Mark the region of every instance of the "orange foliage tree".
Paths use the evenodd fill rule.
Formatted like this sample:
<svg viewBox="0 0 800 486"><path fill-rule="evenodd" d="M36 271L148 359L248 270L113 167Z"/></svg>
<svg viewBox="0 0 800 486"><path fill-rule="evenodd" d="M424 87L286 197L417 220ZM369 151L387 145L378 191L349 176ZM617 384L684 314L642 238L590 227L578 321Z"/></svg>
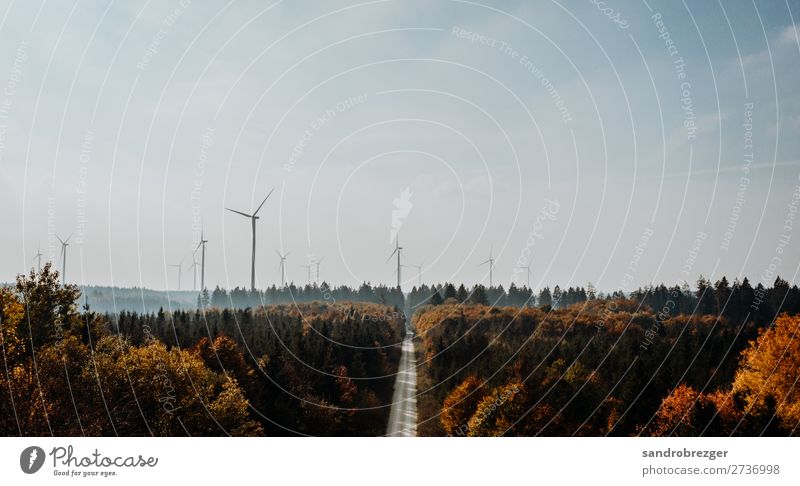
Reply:
<svg viewBox="0 0 800 486"><path fill-rule="evenodd" d="M733 392L740 395L745 399L747 413L757 415L776 415L784 429L794 430L800 421L800 316L789 316L785 314L776 319L774 326L762 332L756 341L751 341L748 348L742 352L740 367L735 376L733 387Z"/></svg>
<svg viewBox="0 0 800 486"><path fill-rule="evenodd" d="M442 427L447 434L452 436L457 435L461 436L466 435L468 422L474 413L480 400L484 397L480 389L484 383L475 376L469 376L447 396L444 401L440 420Z"/></svg>
<svg viewBox="0 0 800 486"><path fill-rule="evenodd" d="M644 430L647 434L657 436L723 436L737 433L737 426L742 416L742 410L735 404L732 394L719 391L708 394L702 393L687 385L681 384L667 397L663 401L650 425Z"/></svg>

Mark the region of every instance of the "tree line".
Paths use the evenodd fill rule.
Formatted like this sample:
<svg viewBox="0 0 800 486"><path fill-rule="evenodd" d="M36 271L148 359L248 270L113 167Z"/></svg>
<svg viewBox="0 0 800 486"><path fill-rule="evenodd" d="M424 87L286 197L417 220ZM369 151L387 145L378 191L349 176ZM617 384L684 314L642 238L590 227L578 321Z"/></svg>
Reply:
<svg viewBox="0 0 800 486"><path fill-rule="evenodd" d="M160 310L185 311L213 308L243 309L269 305L320 302L366 302L399 307L411 316L420 306L448 303L476 304L496 306L565 308L572 305L595 300L634 299L653 309L668 308L677 313L721 314L733 320L754 319L762 322L769 319L780 309L792 314L800 312L800 290L778 276L770 288L759 282L753 287L748 278L729 280L724 276L713 283L701 275L692 290L688 283L669 286L662 283L639 288L627 293L620 291L605 293L599 291L590 283L585 286L551 287L547 286L536 292L526 286L511 285L506 289L502 285L489 287L478 284L468 287L463 284L445 283L415 286L406 294L396 287L364 282L358 287L332 286L325 282L297 286L292 283L284 287L272 286L264 290L253 291L240 287L227 290L218 286L210 291L161 292L144 289L130 289L103 287L87 287L82 290L93 310L110 313L136 310L142 313L156 313Z"/></svg>
<svg viewBox="0 0 800 486"><path fill-rule="evenodd" d="M621 291L607 293L599 292L590 282L586 287L572 286L562 289L558 284L551 289L548 285L536 293L525 286L519 287L512 283L507 290L502 286L486 287L478 283L471 288L451 283L415 286L408 295L407 304L412 310L426 305L441 305L445 303L476 304L494 306L565 308L572 305L597 300L609 301L629 298L655 310L669 309L672 313L709 315L720 314L735 321L753 319L763 322L773 318L780 310L792 314L800 312L800 289L778 276L771 287L765 287L760 281L754 288L748 278L736 279L731 283L725 276L713 283L701 275L695 284L695 291L685 282L681 285L668 286L662 283L639 288L627 294Z"/></svg>
<svg viewBox="0 0 800 486"><path fill-rule="evenodd" d="M145 313L123 312L111 315L93 312L74 285L62 285L49 263L41 271L18 276L15 286L0 288L0 345L5 373L0 388L0 434L42 436L120 435L125 436L160 435L382 435L385 431L404 330L404 316L400 309L378 304L325 302L240 309L222 309Z"/></svg>

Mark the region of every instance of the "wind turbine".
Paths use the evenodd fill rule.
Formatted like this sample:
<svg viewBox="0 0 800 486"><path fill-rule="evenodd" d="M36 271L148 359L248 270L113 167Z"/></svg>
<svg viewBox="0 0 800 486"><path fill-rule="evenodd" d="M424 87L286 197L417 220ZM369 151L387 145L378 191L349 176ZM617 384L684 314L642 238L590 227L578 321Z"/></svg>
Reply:
<svg viewBox="0 0 800 486"><path fill-rule="evenodd" d="M274 190L274 187L268 194L252 215L228 208L226 208L227 210L241 215L251 219L252 231L252 247L251 270L251 291L255 291L255 264L256 242L256 221L259 219L257 214L263 206Z"/></svg>
<svg viewBox="0 0 800 486"><path fill-rule="evenodd" d="M189 268L189 269L193 269L193 290L197 291L197 269L198 263L196 259L196 253L197 249L195 249L192 253L192 264Z"/></svg>
<svg viewBox="0 0 800 486"><path fill-rule="evenodd" d="M311 270L313 266L310 262L309 264L303 265L301 266L307 269L307 285L309 285L310 286Z"/></svg>
<svg viewBox="0 0 800 486"><path fill-rule="evenodd" d="M41 272L41 259L43 255L40 250L40 245L37 249L37 254L34 255L34 259L37 259L38 257L38 271Z"/></svg>
<svg viewBox="0 0 800 486"><path fill-rule="evenodd" d="M208 241L204 239L203 233L203 229L201 227L201 239L196 248L195 247L195 252L202 247L201 254L201 291L205 289L204 279L205 261L205 246Z"/></svg>
<svg viewBox="0 0 800 486"><path fill-rule="evenodd" d="M320 264L324 257L320 258L320 259L313 262L315 264L316 268L316 278L315 282L318 283L319 283L320 268Z"/></svg>
<svg viewBox="0 0 800 486"><path fill-rule="evenodd" d="M417 288L421 287L421 270L423 265L421 264L419 265L402 265L403 267L407 267L416 268L418 271L418 283Z"/></svg>
<svg viewBox="0 0 800 486"><path fill-rule="evenodd" d="M181 279L182 267L183 259L182 259L179 264L171 264L168 266L172 267L176 267L178 270L178 286L177 290L181 290Z"/></svg>
<svg viewBox="0 0 800 486"><path fill-rule="evenodd" d="M531 272L530 267L530 263L527 264L529 265L523 266L519 266L516 268L521 269L525 269L527 274L527 288L530 289L530 278Z"/></svg>
<svg viewBox="0 0 800 486"><path fill-rule="evenodd" d="M486 261L480 264L480 265L489 264L489 273L490 283L489 288L493 287L493 273L494 263L495 259L492 256L492 252L493 250L490 246L490 252L489 259Z"/></svg>
<svg viewBox="0 0 800 486"><path fill-rule="evenodd" d="M396 253L397 257L397 288L399 289L401 286L401 253L404 248L399 246L399 234L396 239L396 246L392 254L388 258L386 262L388 262Z"/></svg>
<svg viewBox="0 0 800 486"><path fill-rule="evenodd" d="M60 242L62 247L61 251L62 263L62 284L65 283L66 256L66 251L68 244L68 242L72 235L71 234L65 239L67 240L62 240L57 234L56 237Z"/></svg>
<svg viewBox="0 0 800 486"><path fill-rule="evenodd" d="M275 250L279 257L280 258L279 267L281 274L281 286L285 288L285 267L286 257L291 253L289 252L285 253L287 254L282 255L277 249Z"/></svg>

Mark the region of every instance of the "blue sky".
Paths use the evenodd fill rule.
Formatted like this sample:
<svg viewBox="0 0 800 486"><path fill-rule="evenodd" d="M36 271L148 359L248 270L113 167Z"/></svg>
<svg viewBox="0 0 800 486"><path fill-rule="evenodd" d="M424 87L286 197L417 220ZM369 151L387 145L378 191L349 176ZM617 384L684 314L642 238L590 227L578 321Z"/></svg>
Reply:
<svg viewBox="0 0 800 486"><path fill-rule="evenodd" d="M794 281L800 259L797 230L785 222L796 208L800 157L798 2L585 2L375 2L0 2L0 202L3 206L0 282L29 267L37 248L60 264L56 234L74 234L68 257L68 279L74 282L175 289L174 262L189 266L201 219L208 239L207 285L248 285L250 224L224 207L250 211L273 186L277 190L259 215L257 280L262 287L280 280L275 247L289 252L288 277L303 284L307 260L324 257L320 277L334 283L393 282L391 230L398 230L409 264L423 264L423 281L489 282L487 268L478 266L492 249L497 260L494 283L525 282L514 268L532 255L533 286L594 284L607 290L659 281L694 281L699 274L774 280L774 272ZM405 288L416 282L416 270L407 271Z"/></svg>

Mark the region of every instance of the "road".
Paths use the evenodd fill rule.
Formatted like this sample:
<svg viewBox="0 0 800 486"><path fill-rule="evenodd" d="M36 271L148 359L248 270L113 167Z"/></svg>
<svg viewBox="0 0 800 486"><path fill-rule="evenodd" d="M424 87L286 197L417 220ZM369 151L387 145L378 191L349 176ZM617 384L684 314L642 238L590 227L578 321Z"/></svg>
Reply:
<svg viewBox="0 0 800 486"><path fill-rule="evenodd" d="M413 332L407 328L405 338L402 344L402 352L392 400L392 405L387 430L387 436L406 437L416 436L417 420L416 395L417 391L417 384L416 361L413 340Z"/></svg>

